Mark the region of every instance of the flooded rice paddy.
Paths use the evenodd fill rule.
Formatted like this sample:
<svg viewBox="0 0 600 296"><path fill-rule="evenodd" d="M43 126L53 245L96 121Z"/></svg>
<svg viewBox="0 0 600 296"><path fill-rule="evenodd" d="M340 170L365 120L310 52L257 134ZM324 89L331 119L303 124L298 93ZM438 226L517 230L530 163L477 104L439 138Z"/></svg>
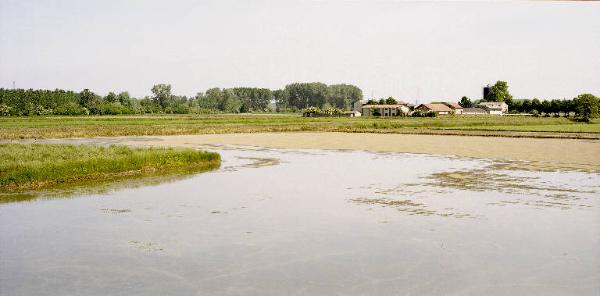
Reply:
<svg viewBox="0 0 600 296"><path fill-rule="evenodd" d="M595 173L518 169L486 160L401 153L376 153L356 151L285 150L232 146L203 146L222 154L223 164L220 170L186 177L172 177L121 184L108 188L47 193L37 197L29 194L2 197L0 205L0 295L238 295L446 295L451 294L512 295L600 295L600 175Z"/></svg>

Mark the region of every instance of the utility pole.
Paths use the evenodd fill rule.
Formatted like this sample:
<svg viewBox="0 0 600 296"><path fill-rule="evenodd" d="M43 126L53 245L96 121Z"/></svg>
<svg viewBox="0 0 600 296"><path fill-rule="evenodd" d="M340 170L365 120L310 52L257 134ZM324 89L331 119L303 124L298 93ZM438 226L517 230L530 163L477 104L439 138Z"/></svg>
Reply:
<svg viewBox="0 0 600 296"><path fill-rule="evenodd" d="M12 81L12 85L13 91L15 88L15 83L16 85L15 81Z"/></svg>

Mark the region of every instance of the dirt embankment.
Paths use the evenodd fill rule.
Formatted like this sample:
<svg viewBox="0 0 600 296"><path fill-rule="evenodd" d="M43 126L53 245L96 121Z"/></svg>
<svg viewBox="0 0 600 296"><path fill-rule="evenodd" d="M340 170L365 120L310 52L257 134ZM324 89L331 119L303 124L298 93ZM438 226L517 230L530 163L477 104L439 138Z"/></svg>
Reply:
<svg viewBox="0 0 600 296"><path fill-rule="evenodd" d="M143 137L143 144L155 146L178 146L197 147L203 145L244 145L271 148L304 149L337 149L360 150L379 152L396 152L419 153L493 159L507 162L514 161L528 162L532 169L564 169L600 172L600 140L553 139L511 138L491 137L389 134L345 133L250 133L241 134L188 135ZM138 139L127 138L123 140L123 144L139 144Z"/></svg>

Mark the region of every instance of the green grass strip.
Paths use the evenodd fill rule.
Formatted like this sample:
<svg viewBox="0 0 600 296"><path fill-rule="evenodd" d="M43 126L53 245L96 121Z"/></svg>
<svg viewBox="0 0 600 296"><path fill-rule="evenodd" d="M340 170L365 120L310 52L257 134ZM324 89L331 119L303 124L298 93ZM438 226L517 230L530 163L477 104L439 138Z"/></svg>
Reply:
<svg viewBox="0 0 600 296"><path fill-rule="evenodd" d="M133 148L115 145L106 147L90 145L46 144L14 144L0 144L0 191L15 191L48 188L67 184L109 181L125 178L196 172L214 169L220 166L220 155L216 153L198 151L191 149L157 148Z"/></svg>
<svg viewBox="0 0 600 296"><path fill-rule="evenodd" d="M30 139L117 136L172 135L197 134L312 131L317 132L359 132L455 134L463 130L465 135L475 135L490 136L492 131L499 136L528 136L524 133L532 133L530 137L565 137L565 133L572 137L600 138L600 122L597 118L592 124L583 124L564 118L509 116L441 116L437 118L388 117L384 118L364 117L351 118L347 117L337 118L305 118L298 115L279 115L265 114L261 115L167 115L145 116L78 116L16 117L0 117L0 139ZM544 133L539 135L534 133Z"/></svg>

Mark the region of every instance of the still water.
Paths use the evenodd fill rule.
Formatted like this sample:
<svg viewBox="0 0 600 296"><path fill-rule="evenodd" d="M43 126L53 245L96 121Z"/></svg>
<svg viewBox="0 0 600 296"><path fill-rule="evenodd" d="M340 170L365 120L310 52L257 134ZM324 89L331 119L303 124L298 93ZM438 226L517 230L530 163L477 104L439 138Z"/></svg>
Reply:
<svg viewBox="0 0 600 296"><path fill-rule="evenodd" d="M280 150L222 146L210 148L222 154L223 164L220 170L148 185L71 195L67 198L38 198L0 204L0 295L339 295L435 295L464 294L487 295L600 295L600 174L578 172L528 171L483 160L411 154L375 153L356 151Z"/></svg>

